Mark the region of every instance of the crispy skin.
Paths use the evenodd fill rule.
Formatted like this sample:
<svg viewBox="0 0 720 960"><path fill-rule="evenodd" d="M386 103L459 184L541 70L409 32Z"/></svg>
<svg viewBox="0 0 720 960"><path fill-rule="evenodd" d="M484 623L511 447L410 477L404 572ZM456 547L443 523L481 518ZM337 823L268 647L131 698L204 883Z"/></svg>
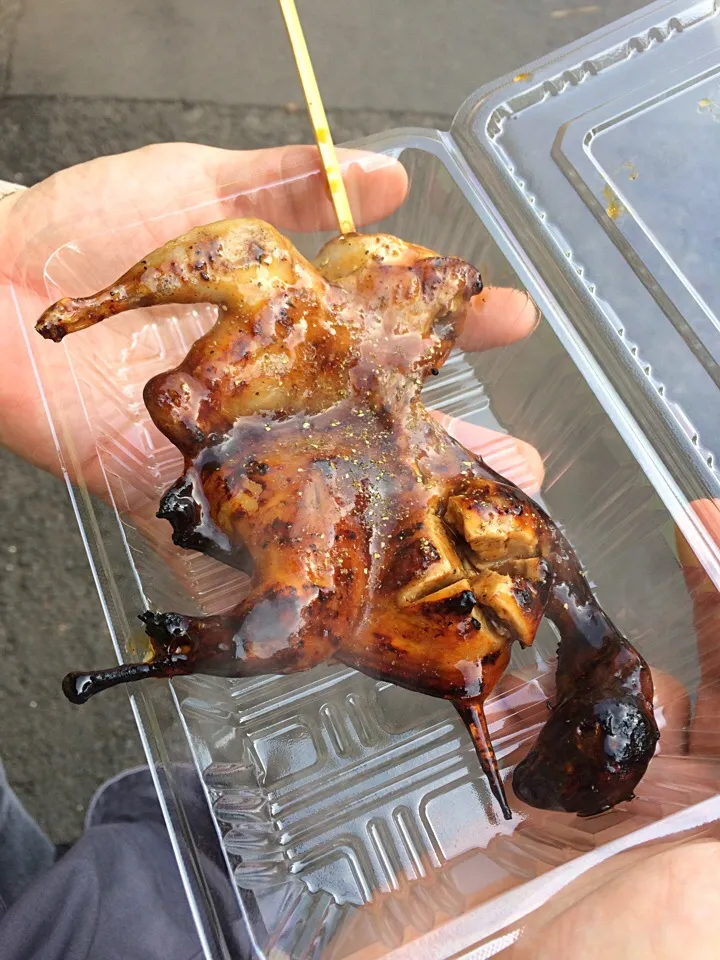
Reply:
<svg viewBox="0 0 720 960"><path fill-rule="evenodd" d="M109 288L85 300L62 300L44 313L37 330L53 341L123 311L151 304L209 302L219 305L219 320L176 368L151 379L143 394L152 419L185 457L185 473L162 499L159 515L171 522L174 542L253 572L253 592L225 615L203 618L148 612L142 616L156 653L148 662L65 678L65 693L78 703L106 686L147 676L172 676L196 671L226 676L295 672L329 661L340 661L378 678L452 701L470 730L484 770L507 818L510 814L481 706L508 665L513 640L530 646L544 614L561 629L557 704L533 752L517 770L515 791L531 804L592 814L630 797L652 754L658 735L652 712L652 683L647 665L598 608L567 541L537 505L443 432L418 399L425 377L443 364L463 326L467 302L483 288L478 271L466 263L384 235L337 237L310 264L274 228L258 220L237 220L203 226L153 252Z"/></svg>

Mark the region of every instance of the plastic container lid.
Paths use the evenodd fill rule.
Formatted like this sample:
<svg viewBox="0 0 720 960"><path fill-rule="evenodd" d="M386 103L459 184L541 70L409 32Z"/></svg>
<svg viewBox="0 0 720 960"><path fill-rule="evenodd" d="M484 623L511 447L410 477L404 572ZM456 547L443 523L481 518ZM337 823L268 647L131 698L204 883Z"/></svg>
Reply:
<svg viewBox="0 0 720 960"><path fill-rule="evenodd" d="M604 368L621 400L630 401L632 416L688 498L720 495L720 292L714 266L720 246L720 187L716 161L720 148L720 65L717 3L707 3L658 2L571 46L477 92L466 101L453 122L451 135L539 281L582 337L583 345Z"/></svg>

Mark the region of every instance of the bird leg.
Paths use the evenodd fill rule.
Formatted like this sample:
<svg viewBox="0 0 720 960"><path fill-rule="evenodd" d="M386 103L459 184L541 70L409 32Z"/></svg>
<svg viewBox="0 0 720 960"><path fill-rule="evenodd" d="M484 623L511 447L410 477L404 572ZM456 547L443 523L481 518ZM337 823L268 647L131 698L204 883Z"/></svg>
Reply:
<svg viewBox="0 0 720 960"><path fill-rule="evenodd" d="M252 594L228 614L206 617L190 617L175 613L155 613L148 610L140 616L152 644L153 655L144 662L125 664L99 671L69 674L62 683L65 694L73 703L83 703L99 692L110 687L150 677L168 678L200 672L211 675L233 677L290 673L309 669L329 659L339 639L328 629L317 628L327 604L321 604L322 612L314 612L316 601L322 600L321 590L311 586L297 588L290 584L275 584Z"/></svg>
<svg viewBox="0 0 720 960"><path fill-rule="evenodd" d="M467 706L456 702L455 706L472 738L482 770L486 777L492 793L501 808L504 818L508 820L512 819L512 813L508 803L502 779L500 774L494 749L489 733L483 703Z"/></svg>
<svg viewBox="0 0 720 960"><path fill-rule="evenodd" d="M553 587L545 614L560 631L555 701L550 715L530 753L514 770L513 787L518 797L536 808L574 812L581 816L593 816L631 798L655 751L659 733L653 712L653 683L648 665L631 644L622 636L597 603L568 544L567 550L558 549Z"/></svg>
<svg viewBox="0 0 720 960"><path fill-rule="evenodd" d="M88 672L71 672L63 678L62 689L67 699L74 704L82 704L96 694L114 686L153 677L166 679L187 674L191 672L187 659L179 656L170 656L147 662L123 664L111 668Z"/></svg>
<svg viewBox="0 0 720 960"><path fill-rule="evenodd" d="M268 224L249 219L223 222L195 228L182 237L165 244L134 265L114 283L90 297L61 300L46 311L37 325L37 330L43 337L59 342L68 334L85 329L117 314L147 306L204 302L219 304L231 309L251 308L266 298L273 281L282 280L289 284L296 278L296 270L311 267L296 251L289 252L287 241ZM274 276L261 279L259 269L272 264ZM314 276L315 283L322 288L321 278Z"/></svg>
<svg viewBox="0 0 720 960"><path fill-rule="evenodd" d="M555 705L531 752L514 770L513 785L517 796L534 807L574 812L584 816L595 815L631 798L652 757L659 735L652 708L653 688L650 670L638 652L618 631L596 601L569 543L546 515L522 493L507 486L488 482L450 498L444 519L471 547L471 560L480 570L470 584L477 603L523 645L531 644L543 613L560 631ZM491 761L477 748L484 771ZM486 685L483 690L485 697L493 687Z"/></svg>

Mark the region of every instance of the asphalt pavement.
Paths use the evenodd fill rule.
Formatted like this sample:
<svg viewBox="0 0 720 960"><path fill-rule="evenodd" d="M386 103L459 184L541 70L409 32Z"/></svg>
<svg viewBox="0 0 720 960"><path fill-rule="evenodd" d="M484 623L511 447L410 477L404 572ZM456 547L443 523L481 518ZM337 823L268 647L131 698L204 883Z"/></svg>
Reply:
<svg viewBox="0 0 720 960"><path fill-rule="evenodd" d="M265 0L203 0L0 0L0 178L31 184L66 166L91 158L165 140L189 140L236 148L254 148L309 139L305 115L294 107L301 97L275 4ZM124 691L111 691L82 708L71 707L62 697L59 680L68 669L106 662L111 645L66 490L60 482L0 450L0 717L0 753L19 794L56 842L77 837L90 793L108 776L143 759ZM606 0L601 4L572 3L567 0L453 0L441 5L428 0L300 0L299 4L336 139L340 142L399 125L447 127L455 109L474 88L643 5L632 0Z"/></svg>

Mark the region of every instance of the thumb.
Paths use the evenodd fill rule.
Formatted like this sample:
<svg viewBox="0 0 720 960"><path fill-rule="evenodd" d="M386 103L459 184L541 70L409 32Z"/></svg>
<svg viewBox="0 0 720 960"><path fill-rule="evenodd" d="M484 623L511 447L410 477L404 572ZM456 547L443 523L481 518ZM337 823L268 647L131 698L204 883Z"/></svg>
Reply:
<svg viewBox="0 0 720 960"><path fill-rule="evenodd" d="M692 604L700 667L700 682L694 715L691 726L690 749L692 753L714 756L720 756L720 592L682 533L676 528L676 540L678 556ZM703 500L692 503L692 509L720 553L720 500Z"/></svg>

